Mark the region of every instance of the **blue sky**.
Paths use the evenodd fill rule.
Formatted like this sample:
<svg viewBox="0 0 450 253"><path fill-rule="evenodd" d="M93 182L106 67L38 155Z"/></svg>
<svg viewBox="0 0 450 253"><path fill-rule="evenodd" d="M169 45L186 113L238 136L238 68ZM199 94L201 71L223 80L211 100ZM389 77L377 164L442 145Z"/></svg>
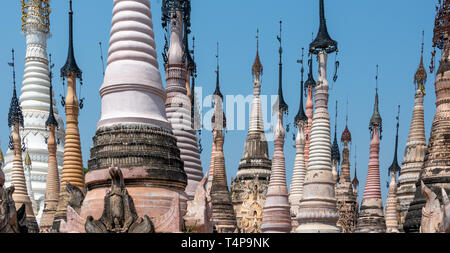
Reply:
<svg viewBox="0 0 450 253"><path fill-rule="evenodd" d="M368 125L373 109L375 86L375 65L380 65L379 83L380 113L383 119L383 137L380 150L380 163L381 185L384 201L387 194L387 170L393 159L397 105L401 104L399 147L398 157L401 162L409 130L414 99L413 76L419 63L422 30L426 31L424 60L427 70L430 62L431 42L435 11L434 1L408 0L391 1L387 0L369 1L352 0L336 1L327 0L325 4L328 29L331 37L339 43L339 78L336 83L332 84L334 54L329 56L328 77L330 84L329 107L331 126L334 126L335 100L339 100L338 139L345 127L346 100L348 96L349 126L353 140L351 153L352 175L354 168L354 145L357 145L357 171L360 182L359 190L361 199L367 171L370 138ZM299 105L299 66L296 61L301 55L301 47L308 48L313 32L317 33L319 22L317 0L286 0L280 1L258 0L192 0L192 30L196 40L196 58L198 70L197 85L203 87L203 96L210 94L215 90L216 42L220 42L221 88L223 94L246 95L252 94L252 79L251 70L256 50L256 28L260 29L260 55L264 70L262 85L262 94L270 95L277 94L278 78L278 47L279 19L283 20L284 73L283 78L285 100L290 108L287 120L292 122ZM107 55L113 0L74 0L74 41L77 63L83 71L84 83L82 94L85 98L85 107L81 111L79 119L83 158L86 167L96 129L96 124L100 117L100 97L98 91L103 80L98 41L102 41L105 59ZM0 12L0 34L4 35L0 43L0 81L3 88L0 94L0 116L3 120L0 129L1 148L6 153L9 131L6 120L12 91L11 72L6 63L10 60L10 48L16 49L17 83L21 87L25 53L25 38L21 30L20 0L9 0L3 2ZM68 28L68 0L52 0L51 35L48 41L48 50L51 54L57 71L65 63L67 52ZM225 137L225 157L228 179L235 176L242 154L247 131L228 131ZM161 24L161 0L151 0L155 36L161 73L165 80L161 54L164 43L164 34ZM426 137L428 140L435 109L434 74L428 74L425 102L425 121ZM288 185L290 184L295 155L292 137L293 127L287 135L285 150ZM201 155L204 172L209 166L212 136L210 131L203 131L201 137L204 150ZM54 88L59 110L65 120L59 97L64 92L60 77L54 77ZM273 142L269 142L269 154L273 155ZM315 77L317 81L317 64L314 63Z"/></svg>

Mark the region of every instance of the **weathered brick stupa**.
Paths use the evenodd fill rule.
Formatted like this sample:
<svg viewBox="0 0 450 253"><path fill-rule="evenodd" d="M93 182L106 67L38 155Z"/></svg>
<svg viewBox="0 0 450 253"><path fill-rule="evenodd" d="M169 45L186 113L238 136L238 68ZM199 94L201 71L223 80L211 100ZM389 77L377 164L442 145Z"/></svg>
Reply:
<svg viewBox="0 0 450 253"><path fill-rule="evenodd" d="M220 90L219 77L219 45L217 42L217 53L216 88L213 94L214 108L214 114L212 118L213 138L213 144L215 147L214 153L211 154L214 156L214 171L211 185L210 194L212 206L212 215L211 220L213 223L213 230L218 233L234 233L237 229L237 225L236 218L232 203L231 197L227 183L226 172L223 148L224 142L224 136L223 131L226 127L226 120L223 108L223 96Z"/></svg>
<svg viewBox="0 0 450 253"><path fill-rule="evenodd" d="M47 39L50 33L50 15L51 9L49 0L21 0L22 16L22 30L26 39L26 48L25 65L20 98L20 104L24 118L24 127L21 131L21 135L23 142L27 144L27 150L29 153L32 166L30 182L32 187L28 189L34 196L33 202L37 204L43 200L46 188L46 177L48 169L48 152L45 140L49 133L45 125L45 122L49 114L49 88L50 86L47 51ZM56 154L59 172L62 168L64 145L64 123L59 115L55 104L53 107L55 117L61 128L56 130L57 148ZM12 173L13 155L13 150L7 150L6 157L5 172L6 176L7 186L10 185ZM43 211L39 209L39 214ZM39 216L37 218L39 222Z"/></svg>
<svg viewBox="0 0 450 253"><path fill-rule="evenodd" d="M239 165L238 171L236 177L232 182L231 187L232 201L236 215L238 227L242 232L249 233L251 232L256 233L261 233L262 214L271 170L271 162L268 150L268 144L265 136L263 122L260 93L261 93L261 77L263 73L263 67L260 60L259 53L259 35L257 35L257 50L256 55L252 69L252 74L254 79L253 86L253 95L249 123L249 129L244 148L244 153Z"/></svg>
<svg viewBox="0 0 450 253"><path fill-rule="evenodd" d="M59 125L55 117L53 109L53 103L52 94L53 90L52 85L52 73L50 70L50 110L49 117L47 118L46 125L49 129L49 136L47 141L49 156L45 198L44 203L44 208L40 222L40 232L45 233L50 232L53 222L55 213L57 208L60 189L59 175L58 170L56 156L57 144L55 134L55 132ZM50 69L52 66L50 62Z"/></svg>
<svg viewBox="0 0 450 253"><path fill-rule="evenodd" d="M427 74L423 64L423 47L424 43L422 41L422 47L420 63L414 77L415 89L415 97L411 124L408 139L406 145L401 169L398 180L399 186L397 190L397 197L399 202L400 222L400 227L401 231L410 204L414 198L414 195L416 191L416 182L418 181L420 172L421 172L425 156L426 148L427 142L426 144L424 121L424 108L423 104L425 93L425 83L427 78Z"/></svg>
<svg viewBox="0 0 450 253"><path fill-rule="evenodd" d="M16 211L24 204L25 205L26 219L26 225L30 233L39 233L39 228L34 215L32 207L32 203L28 194L24 171L22 156L22 152L25 150L24 143L21 144L20 127L24 128L24 119L20 105L16 94L15 71L14 50L12 50L12 63L8 63L13 69L13 95L12 97L8 115L8 127L12 128L10 139L9 147L14 153L11 176L11 183L15 188L12 197L15 203Z"/></svg>
<svg viewBox="0 0 450 253"><path fill-rule="evenodd" d="M318 81L315 90L315 107L311 130L307 172L303 188L303 197L300 203L298 217L299 226L295 232L303 232L307 233L316 232L324 233L329 232L340 232L336 225L339 215L336 206L335 190L334 189L336 182L333 178L331 167L331 158L330 123L327 106L328 102L328 90L329 86L326 78L327 62L328 54L337 51L337 42L331 39L328 33L324 13L324 1L320 0L320 27L316 38L310 45L310 53L317 55L319 64L319 72Z"/></svg>
<svg viewBox="0 0 450 253"><path fill-rule="evenodd" d="M149 0L114 0L108 63L100 93L102 104L101 117L98 123L88 164L89 171L86 175L86 186L89 190L83 203L80 215L84 218L90 215L99 220L102 214L105 195L110 186L109 167L113 164L121 169L128 192L132 198L139 217L147 215L151 218L157 232L178 232L182 230L183 217L186 212L186 196L184 192L187 182L187 178L176 142L176 138L173 134L170 123L167 119L164 103L166 99L166 94L163 88L156 55L152 17Z"/></svg>
<svg viewBox="0 0 450 253"><path fill-rule="evenodd" d="M191 102L190 98L187 94L188 89L187 84L189 82L188 65L193 64L187 45L183 45L183 40L188 41L188 35L190 24L190 0L164 0L162 9L163 13L163 26L166 27L170 24L170 45L166 54L165 60L166 80L167 86L166 88L167 98L165 102L167 118L171 124L174 134L177 140L177 145L180 150L180 156L184 163L184 169L188 178L188 183L185 190L188 195L189 199L193 199L196 188L203 177L203 170L201 165L200 156L197 143L197 137L192 127L191 112Z"/></svg>
<svg viewBox="0 0 450 253"><path fill-rule="evenodd" d="M449 115L450 111L450 50L449 34L450 30L450 0L439 1L438 10L435 22L433 42L433 46L442 50L442 54L438 70L437 70L435 86L436 98L436 110L432 125L431 132L423 167L416 185L416 191L413 202L411 203L406 216L403 228L405 232L418 232L420 225L422 213L422 209L426 201L421 192L420 181L421 181L438 196L439 200L442 201L442 192L440 188L445 189L448 195L450 192L450 141L447 137L450 133L450 119ZM435 55L436 51L432 53Z"/></svg>
<svg viewBox="0 0 450 253"><path fill-rule="evenodd" d="M289 196L289 200L291 208L292 229L295 229L298 225L296 217L298 212L298 207L303 194L303 185L306 173L305 161L304 157L305 139L305 129L308 123L308 119L305 113L303 103L303 91L304 87L303 78L304 71L303 62L303 47L302 49L302 60L298 62L302 64L301 70L300 95L300 99L299 110L297 114L294 119L294 125L297 129L296 143L295 147L296 149L296 153L294 165L290 191ZM308 60L312 62L312 58Z"/></svg>
<svg viewBox="0 0 450 253"><path fill-rule="evenodd" d="M283 114L288 112L288 106L284 100L282 86L282 39L281 35L282 29L282 21L280 21L280 34L277 38L280 44L279 53L279 76L278 99L278 107L276 113L278 113L277 123L274 134L274 152L272 164L272 170L266 196L266 201L263 210L263 216L261 230L264 233L289 233L292 228L291 223L290 206L288 198L288 192L286 182L286 174L284 150L285 138L285 132L283 124Z"/></svg>
<svg viewBox="0 0 450 253"><path fill-rule="evenodd" d="M356 224L358 212L358 206L354 186L351 181L350 174L350 162L349 158L350 154L349 149L349 144L352 140L351 133L348 128L348 115L346 115L346 126L341 136L341 141L344 145L342 153L342 161L339 180L336 189L337 206L339 210L339 219L337 224L340 228L342 232L346 233L354 231ZM355 166L355 175L354 180L357 180L356 175L356 164Z"/></svg>
<svg viewBox="0 0 450 253"><path fill-rule="evenodd" d="M313 115L314 104L313 103L313 93L316 83L313 76L312 63L312 56L311 59L308 61L309 65L308 79L305 83L305 86L307 91L306 95L307 95L305 111L308 119L307 124L305 128L305 150L304 154L305 160L305 168L308 168L309 152L310 140L311 130Z"/></svg>
<svg viewBox="0 0 450 253"><path fill-rule="evenodd" d="M82 85L82 72L78 66L75 59L73 41L73 20L72 1L70 0L69 3L69 32L68 55L65 65L60 70L63 80L67 79L67 93L65 98L66 128L66 132L65 136L66 140L64 147L64 157L61 181L60 190L57 209L54 217L54 221L52 229L55 231L59 231L60 220L66 220L66 212L69 199L69 195L66 189L66 183L69 182L84 192L85 192L84 172L83 165L79 130L78 123L79 108L81 107L77 98L76 89L76 78L80 79L80 85Z"/></svg>
<svg viewBox="0 0 450 253"><path fill-rule="evenodd" d="M396 117L397 121L396 130L396 134L394 154L394 158L392 163L388 170L391 176L391 180L389 186L389 194L386 203L385 215L386 219L386 233L398 233L399 231L398 226L399 228L399 205L397 195L397 182L396 180L397 174L401 169L399 165L397 160L398 138L399 121L400 105L398 107L398 116Z"/></svg>
<svg viewBox="0 0 450 253"><path fill-rule="evenodd" d="M374 111L369 124L369 128L371 136L369 161L367 178L364 190L364 194L360 209L360 211L355 232L368 233L384 233L386 229L385 219L383 212L383 205L381 195L380 177L379 168L379 148L382 130L382 120L378 108L378 66L377 64L377 72L376 79L377 85L375 97Z"/></svg>

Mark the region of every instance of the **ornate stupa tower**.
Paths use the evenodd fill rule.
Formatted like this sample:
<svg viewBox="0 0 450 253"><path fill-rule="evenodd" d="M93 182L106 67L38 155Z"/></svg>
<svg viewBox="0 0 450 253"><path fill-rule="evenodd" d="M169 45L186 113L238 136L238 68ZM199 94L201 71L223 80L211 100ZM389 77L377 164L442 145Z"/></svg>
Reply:
<svg viewBox="0 0 450 253"><path fill-rule="evenodd" d="M282 86L282 39L281 35L282 29L282 21L280 21L280 34L277 38L280 44L279 53L280 58L279 65L278 109L277 113L278 113L277 123L274 134L274 152L272 164L272 170L266 196L266 200L263 211L263 216L261 229L263 233L289 233L292 228L291 223L290 206L288 198L288 192L286 182L286 175L284 149L285 139L285 132L283 124L283 114L288 112L288 106L284 100Z"/></svg>
<svg viewBox="0 0 450 253"><path fill-rule="evenodd" d="M167 85L166 89L167 97L165 102L167 117L172 126L173 132L177 139L177 145L180 150L180 156L184 163L184 169L188 178L188 183L185 190L190 200L193 199L197 186L203 177L203 170L201 165L200 156L197 143L197 137L192 127L191 110L191 101L188 95L189 88L187 84L189 81L188 66L191 62L192 58L188 57L190 53L188 48L183 44L183 40L187 42L190 23L190 11L191 5L190 0L164 0L162 9L163 15L163 26L166 27L170 23L170 44L165 59L166 81Z"/></svg>
<svg viewBox="0 0 450 253"><path fill-rule="evenodd" d="M303 99L303 92L304 88L303 77L304 72L303 61L303 47L302 50L302 60L298 62L302 64L301 70L300 101L299 110L294 120L294 124L297 129L296 144L296 153L294 165L290 191L289 196L289 200L291 208L292 228L294 229L298 226L297 219L298 210L299 206L303 193L303 186L306 174L306 170L304 153L305 145L305 129L308 123L308 119L306 115L304 110Z"/></svg>
<svg viewBox="0 0 450 253"><path fill-rule="evenodd" d="M44 202L44 209L41 217L40 224L40 233L47 233L51 231L52 226L54 218L58 203L60 188L59 176L56 157L56 151L57 143L55 135L56 130L59 126L54 114L53 108L51 105L49 111L50 109L49 117L47 118L46 125L49 129L49 136L47 142L48 150L49 154L47 179L46 186L46 190ZM50 71L50 104L53 105L53 100L51 95L53 91L52 84L52 71ZM50 69L52 66L50 63Z"/></svg>
<svg viewBox="0 0 450 253"><path fill-rule="evenodd" d="M336 100L335 115L335 130L333 143L331 147L331 156L332 170L333 180L335 180L335 184L337 184L339 176L338 171L338 167L340 163L340 152L337 139L337 117L338 107L338 103Z"/></svg>
<svg viewBox="0 0 450 253"><path fill-rule="evenodd" d="M24 127L21 134L24 143L27 143L27 148L33 166L31 172L31 179L32 190L35 200L43 199L46 187L46 177L48 169L48 153L47 146L45 141L48 136L48 130L46 129L45 122L49 114L49 89L50 85L47 52L47 39L50 33L50 19L49 21L50 9L49 0L22 0L22 29L26 38L26 49L25 66L20 98L20 103L24 118ZM64 124L54 102L53 106L55 117L61 128L56 131L57 145L57 159L59 172L62 168L64 145ZM11 180L13 160L13 150L7 150L6 157L5 171L7 184L8 187Z"/></svg>
<svg viewBox="0 0 450 253"><path fill-rule="evenodd" d="M311 130L313 115L314 106L313 101L313 93L316 83L313 76L312 69L312 55L311 53L311 57L308 61L309 70L308 74L308 78L305 84L307 100L306 101L306 115L308 119L307 124L305 128L305 150L304 154L305 160L305 168L308 168L309 152L310 142Z"/></svg>
<svg viewBox="0 0 450 253"><path fill-rule="evenodd" d="M73 19L72 0L69 0L69 30L68 53L67 59L65 65L61 68L60 73L63 80L67 80L67 91L64 104L65 105L66 121L66 141L64 147L64 157L60 189L57 209L54 218L53 230L59 231L60 219L66 220L66 214L69 197L66 187L67 182L77 187L82 191L85 192L84 172L81 149L80 136L78 125L79 105L76 92L76 78L80 79L80 85L82 85L82 72L76 62L74 53L73 36Z"/></svg>
<svg viewBox="0 0 450 253"><path fill-rule="evenodd" d="M230 233L235 232L237 227L236 218L231 199L227 183L226 172L223 148L224 142L224 136L223 132L226 127L226 120L223 108L223 96L220 90L219 77L219 45L217 42L217 53L216 88L213 94L214 106L214 114L212 118L213 134L214 139L212 144L215 145L215 152L211 155L214 155L214 171L210 194L212 206L212 215L211 220L213 223L214 230L220 233Z"/></svg>
<svg viewBox="0 0 450 253"><path fill-rule="evenodd" d="M182 228L182 218L186 212L186 198L185 190L187 178L173 132L170 123L167 119L165 105L166 93L162 85L161 75L158 69L151 10L149 0L114 0L108 63L100 93L102 104L101 117L98 123L88 164L89 171L86 175L86 186L89 190L83 203L80 215L84 218L90 215L99 220L102 214L105 194L110 187L109 167L113 164L121 169L128 192L133 199L138 216L148 215L153 221L156 232L180 232Z"/></svg>
<svg viewBox="0 0 450 253"><path fill-rule="evenodd" d="M8 115L8 126L12 129L10 139L9 148L13 153L13 161L11 175L11 185L14 185L15 189L12 195L17 211L24 203L26 207L25 211L26 213L26 226L28 227L28 231L32 233L39 233L39 228L36 221L32 206L32 203L28 194L22 158L22 153L25 149L23 139L21 139L20 128L24 126L24 118L21 107L18 100L16 92L15 71L14 50L12 50L12 63L8 63L13 69L13 95L12 97Z"/></svg>
<svg viewBox="0 0 450 253"><path fill-rule="evenodd" d="M342 161L339 179L336 189L337 206L339 210L339 219L337 223L341 230L341 231L346 233L354 231L356 225L357 217L358 212L357 197L354 190L354 186L351 181L350 174L350 162L349 158L350 154L349 149L349 144L352 140L351 133L348 128L348 115L346 115L346 126L341 136L341 141L344 145L342 153ZM355 166L355 175L354 180L357 180L356 173L356 164Z"/></svg>
<svg viewBox="0 0 450 253"><path fill-rule="evenodd" d="M369 128L371 135L370 150L368 170L363 199L361 204L360 211L355 232L368 233L384 233L386 229L385 219L383 212L383 205L381 195L380 177L379 168L379 149L382 130L382 120L378 108L378 64L377 69L376 81L377 85L375 97L374 111L369 124Z"/></svg>
<svg viewBox="0 0 450 253"><path fill-rule="evenodd" d="M251 108L248 133L244 148L244 153L239 165L238 171L236 177L232 182L231 187L232 200L235 211L239 229L243 232L261 232L262 214L271 171L271 162L268 150L268 144L264 132L262 112L260 95L261 91L261 82L263 70L259 55L259 33L257 36L257 50L256 55L252 69L252 74L254 79L253 86L253 96Z"/></svg>
<svg viewBox="0 0 450 253"><path fill-rule="evenodd" d="M425 83L427 78L427 74L423 64L423 47L424 43L422 41L422 47L419 67L416 72L414 77L415 89L415 97L411 124L408 139L406 145L401 169L398 180L399 186L397 191L397 195L399 203L400 219L400 229L405 221L406 214L410 204L414 198L414 195L416 191L416 182L418 182L420 172L421 172L426 151L426 146L427 144L425 136L424 117L424 108L423 104L425 93Z"/></svg>
<svg viewBox="0 0 450 253"><path fill-rule="evenodd" d="M385 215L386 219L386 233L398 233L399 231L398 226L399 228L399 205L397 195L397 183L396 179L397 177L397 173L401 171L400 167L397 160L398 138L399 121L400 105L398 107L398 114L396 118L397 119L396 132L395 146L394 153L394 158L392 163L388 170L391 176L391 180L389 186L389 194L386 203Z"/></svg>
<svg viewBox="0 0 450 253"><path fill-rule="evenodd" d="M441 188L445 189L448 195L450 192L450 160L447 158L450 157L450 142L447 137L450 133L450 119L448 116L450 109L450 40L450 0L443 0L438 3L434 29L433 46L442 50L442 54L438 70L437 70L435 86L436 98L436 110L432 125L430 137L424 161L423 169L420 174L419 179L416 183L416 192L408 210L403 227L405 232L419 232L420 222L421 224L422 208L426 202L425 198L421 193L420 181L423 181L428 188L435 192L439 199L442 200L442 193ZM429 70L434 70L432 66ZM436 51L432 53L435 55Z"/></svg>
<svg viewBox="0 0 450 253"><path fill-rule="evenodd" d="M306 177L303 189L303 197L300 203L298 217L299 226L295 232L304 232L308 233L313 232L340 232L336 225L339 215L336 207L335 188L336 181L333 179L331 163L330 122L328 112L328 90L329 86L326 78L327 62L328 54L337 51L337 42L331 39L328 33L324 13L324 1L320 0L320 27L316 38L310 45L310 53L316 54L319 62L319 72L318 81L315 90L315 107L311 130L308 164Z"/></svg>

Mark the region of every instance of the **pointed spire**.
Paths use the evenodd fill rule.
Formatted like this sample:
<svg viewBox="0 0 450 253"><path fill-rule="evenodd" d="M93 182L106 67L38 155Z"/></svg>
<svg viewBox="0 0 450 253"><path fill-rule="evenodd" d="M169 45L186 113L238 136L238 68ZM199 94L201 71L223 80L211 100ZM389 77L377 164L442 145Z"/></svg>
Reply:
<svg viewBox="0 0 450 253"><path fill-rule="evenodd" d="M302 56L301 60L296 61L299 63L301 63L301 78L300 97L300 101L299 110L296 116L295 117L294 125L296 126L300 123L298 122L307 122L308 119L305 113L303 103L303 98L304 80L303 81L304 69L303 63L304 55L304 48L302 48Z"/></svg>
<svg viewBox="0 0 450 253"><path fill-rule="evenodd" d="M373 114L370 121L369 126L370 131L372 132L375 127L379 127L380 134L380 138L381 140L382 124L382 119L379 112L378 105L379 101L378 100L378 65L376 65L376 91L375 98L374 109Z"/></svg>
<svg viewBox="0 0 450 253"><path fill-rule="evenodd" d="M54 115L53 104L53 89L52 84L53 72L52 72L54 65L51 61L51 53L49 56L49 67L50 73L49 71L50 83L50 87L49 91L50 103L49 116L46 122L46 127L48 127L51 125L55 125L53 126L58 127L58 123Z"/></svg>
<svg viewBox="0 0 450 253"><path fill-rule="evenodd" d="M355 151L354 158L355 164L354 177L352 181L352 186L353 184L354 189L357 189L359 185L359 181L357 177L357 165L356 152L357 148L356 150L356 143L355 145Z"/></svg>
<svg viewBox="0 0 450 253"><path fill-rule="evenodd" d="M0 147L0 171L1 169L2 168L5 161L4 158L3 152L1 148L1 144Z"/></svg>
<svg viewBox="0 0 450 253"><path fill-rule="evenodd" d="M7 64L12 67L13 79L13 94L10 105L8 116L8 125L9 127L13 126L17 121L21 127L25 126L24 125L23 115L22 112L21 107L18 100L16 91L15 70L15 64L14 49L12 49L12 62Z"/></svg>
<svg viewBox="0 0 450 253"><path fill-rule="evenodd" d="M393 162L392 163L388 170L388 172L393 172L395 173L400 172L401 169L399 165L398 164L397 158L398 142L399 123L400 106L399 104L398 107L398 114L396 118L397 122L396 127L396 134L395 145ZM388 174L389 176L389 173Z"/></svg>
<svg viewBox="0 0 450 253"><path fill-rule="evenodd" d="M219 67L219 44L217 41L217 52L216 56L217 62L216 79L216 88L213 94L219 96L222 100L223 98L223 96L220 90L219 77L220 72Z"/></svg>
<svg viewBox="0 0 450 253"><path fill-rule="evenodd" d="M256 38L257 42L257 50L255 59L254 63L252 67L252 73L254 77L255 75L257 80L258 79L259 81L260 75L264 74L263 73L263 67L260 60L259 53L259 29L257 29L257 34Z"/></svg>
<svg viewBox="0 0 450 253"><path fill-rule="evenodd" d="M414 82L417 86L416 89L422 91L423 93L425 89L424 85L427 79L427 74L425 69L423 65L423 57L424 39L424 31L422 31L422 35L421 54L420 63L418 68L414 76Z"/></svg>
<svg viewBox="0 0 450 253"><path fill-rule="evenodd" d="M341 136L341 142L350 142L352 141L351 134L348 128L348 97L347 99L347 103L346 120L346 126Z"/></svg>
<svg viewBox="0 0 450 253"><path fill-rule="evenodd" d="M337 161L338 165L340 162L340 154L339 147L337 141L337 107L338 103L336 100L336 104L335 121L335 130L333 143L331 149L331 157L332 161Z"/></svg>
<svg viewBox="0 0 450 253"><path fill-rule="evenodd" d="M319 0L320 23L319 30L317 36L314 41L310 44L310 53L317 54L322 50L324 50L329 54L333 52L338 51L338 43L332 39L328 33L324 11L324 0Z"/></svg>
<svg viewBox="0 0 450 253"><path fill-rule="evenodd" d="M283 96L282 83L282 55L283 51L282 46L282 22L280 19L280 34L277 38L280 44L279 51L279 58L280 56L279 65L279 86L278 90L279 102L279 110L285 113L289 112L288 111L288 106L285 101Z"/></svg>
<svg viewBox="0 0 450 253"><path fill-rule="evenodd" d="M68 52L68 56L65 64L61 69L61 75L62 77L66 77L72 73L73 73L80 79L82 79L82 72L77 65L74 54L73 39L73 15L72 4L72 0L69 0L70 9L69 10L69 39Z"/></svg>
<svg viewBox="0 0 450 253"><path fill-rule="evenodd" d="M26 152L24 164L27 166L31 166L32 164L31 160L28 150L28 148Z"/></svg>
<svg viewBox="0 0 450 253"><path fill-rule="evenodd" d="M312 67L312 55L310 55L310 59L308 61L309 69L307 82L306 80L305 85L306 88L310 86L315 87L316 83L313 76Z"/></svg>

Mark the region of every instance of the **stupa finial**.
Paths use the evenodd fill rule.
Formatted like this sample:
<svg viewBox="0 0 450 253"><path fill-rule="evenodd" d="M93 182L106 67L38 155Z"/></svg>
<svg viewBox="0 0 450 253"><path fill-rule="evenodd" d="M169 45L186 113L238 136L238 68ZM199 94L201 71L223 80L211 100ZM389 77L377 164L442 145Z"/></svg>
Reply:
<svg viewBox="0 0 450 253"><path fill-rule="evenodd" d="M263 73L263 68L262 64L260 60L259 53L259 29L257 29L257 33L256 37L257 43L257 50L255 59L254 63L252 67L252 75L257 77L256 78L256 79L260 80L260 75L264 74Z"/></svg>
<svg viewBox="0 0 450 253"><path fill-rule="evenodd" d="M309 48L310 53L314 54L318 54L320 51L325 50L328 54L333 52L338 51L338 43L332 39L331 38L328 32L326 22L324 11L324 0L319 0L320 23L319 30L317 36L314 41L310 44L310 50Z"/></svg>
<svg viewBox="0 0 450 253"><path fill-rule="evenodd" d="M54 115L53 104L53 84L52 86L53 70L54 65L52 62L51 57L51 53L49 56L49 68L50 72L49 73L50 83L49 94L50 98L50 102L49 116L46 122L46 127L48 127L51 125L58 127L58 123Z"/></svg>
<svg viewBox="0 0 450 253"><path fill-rule="evenodd" d="M393 172L395 173L400 172L401 169L399 165L398 164L397 158L398 142L399 123L400 107L400 105L398 105L398 113L396 119L397 120L396 129L395 145L394 154L394 158L392 163L388 170L388 172ZM389 176L389 173L388 174Z"/></svg>
<svg viewBox="0 0 450 253"><path fill-rule="evenodd" d="M278 90L279 102L279 110L285 113L289 112L288 111L288 106L285 101L283 96L282 83L282 55L283 51L282 46L282 20L279 21L280 25L280 33L278 37L277 35L277 40L278 40L280 45L279 50L279 86Z"/></svg>
<svg viewBox="0 0 450 253"><path fill-rule="evenodd" d="M375 127L379 127L380 134L380 138L381 140L382 124L382 119L380 115L378 106L379 102L378 93L378 63L376 66L376 78L375 76L376 82L376 92L375 96L374 109L373 114L370 121L369 126L370 131L372 132Z"/></svg>
<svg viewBox="0 0 450 253"><path fill-rule="evenodd" d="M17 121L21 127L25 126L24 125L23 115L22 112L21 107L18 100L16 90L15 69L15 52L13 48L12 51L12 61L7 64L12 67L13 83L13 94L12 99L10 105L8 116L8 125L9 127L13 126Z"/></svg>
<svg viewBox="0 0 450 253"><path fill-rule="evenodd" d="M299 110L294 120L294 124L296 127L299 123L300 122L304 122L306 123L308 119L305 113L303 103L303 96L304 82L303 78L304 74L304 52L304 48L302 48L302 55L301 60L297 60L297 62L301 64L301 76L300 97L300 101Z"/></svg>
<svg viewBox="0 0 450 253"><path fill-rule="evenodd" d="M336 99L336 105L335 110L336 108L335 115L335 130L333 143L331 149L331 159L337 161L339 164L340 162L340 153L338 144L337 139L337 124L338 106L338 102Z"/></svg>
<svg viewBox="0 0 450 253"><path fill-rule="evenodd" d="M424 85L427 79L427 74L423 64L423 59L424 39L424 31L422 31L422 35L421 54L420 63L418 68L414 76L414 82L416 85L416 90L420 90L424 95L425 93L425 87Z"/></svg>
<svg viewBox="0 0 450 253"><path fill-rule="evenodd" d="M214 93L212 94L218 96L223 99L223 96L220 90L219 76L220 72L219 65L219 42L217 42L217 51L216 56L217 64L217 68L215 72L216 72L216 88Z"/></svg>
<svg viewBox="0 0 450 253"><path fill-rule="evenodd" d="M68 56L65 64L61 69L61 75L62 77L66 77L72 74L75 74L81 81L82 77L82 72L79 68L76 62L74 54L73 39L73 15L72 4L72 0L69 0L70 9L69 10L69 39L68 52Z"/></svg>

